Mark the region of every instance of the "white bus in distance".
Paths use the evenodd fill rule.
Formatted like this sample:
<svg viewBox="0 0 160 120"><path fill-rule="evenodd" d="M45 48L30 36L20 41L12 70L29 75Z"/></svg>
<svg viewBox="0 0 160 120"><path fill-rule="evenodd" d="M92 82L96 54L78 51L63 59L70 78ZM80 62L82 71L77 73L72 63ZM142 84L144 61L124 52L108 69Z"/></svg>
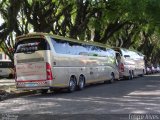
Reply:
<svg viewBox="0 0 160 120"><path fill-rule="evenodd" d="M53 90L57 88L67 88L69 92L73 92L77 89L82 90L86 84L100 82L108 81L112 83L115 79L119 79L119 74L118 70L116 66L115 51L111 49L103 47L103 46L82 41L75 40L45 33L31 33L29 34L20 36L16 38L16 44L14 58L15 62L16 78L16 85L18 89L29 90L35 89L37 90L41 90L42 93L46 93L49 89Z"/></svg>
<svg viewBox="0 0 160 120"><path fill-rule="evenodd" d="M120 59L116 61L118 61L119 70L119 74L121 78L125 78L132 79L137 76L143 76L145 73L145 68L144 55L139 52L134 51L122 48L113 48L117 53L116 52L116 56L118 59L120 55Z"/></svg>
<svg viewBox="0 0 160 120"><path fill-rule="evenodd" d="M0 78L13 78L14 76L14 64L13 63L5 53L1 50L0 51L1 51L0 54Z"/></svg>

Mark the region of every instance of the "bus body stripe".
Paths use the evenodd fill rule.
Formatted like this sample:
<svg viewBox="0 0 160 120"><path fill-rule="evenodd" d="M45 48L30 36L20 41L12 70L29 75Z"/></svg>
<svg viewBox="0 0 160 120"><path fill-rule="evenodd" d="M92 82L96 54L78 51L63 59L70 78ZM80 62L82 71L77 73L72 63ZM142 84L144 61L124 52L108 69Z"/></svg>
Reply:
<svg viewBox="0 0 160 120"><path fill-rule="evenodd" d="M15 82L18 82L16 83L21 82L37 82L46 81L48 80L19 80Z"/></svg>

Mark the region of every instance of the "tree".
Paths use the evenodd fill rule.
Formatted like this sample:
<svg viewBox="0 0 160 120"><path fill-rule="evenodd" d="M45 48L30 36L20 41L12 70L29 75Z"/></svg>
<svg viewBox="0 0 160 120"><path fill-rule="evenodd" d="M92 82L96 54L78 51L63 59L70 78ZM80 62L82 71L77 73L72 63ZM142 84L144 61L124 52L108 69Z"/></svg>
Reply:
<svg viewBox="0 0 160 120"><path fill-rule="evenodd" d="M160 5L160 0L93 0L72 0L68 1L64 0L56 1L58 0L32 0L25 0L21 1L17 0L4 0L0 2L0 14L4 20L4 23L0 27L0 35L1 45L4 50L10 57L13 61L13 51L11 54L8 52L11 47L14 47L14 35L16 36L28 33L29 31L42 32L46 32L68 37L74 38L82 40L91 40L105 44L108 44L112 46L118 46L128 48L133 48L138 50L144 53L148 58L150 57L154 58L154 57L160 49L156 43L159 43L159 37L158 33L160 29L160 25L159 23L160 19L159 15ZM147 52L150 51L146 48L149 48L151 52Z"/></svg>
<svg viewBox="0 0 160 120"><path fill-rule="evenodd" d="M9 47L13 47L15 46L9 44L14 42L12 42L12 37L9 37L14 30L19 36L22 33L19 31L19 27L17 17L19 11L21 6L21 2L18 0L5 0L0 2L0 13L4 20L4 22L0 27L0 44L6 54L9 55L10 58L13 62L13 52L10 52L9 54L8 50L9 52L12 48ZM7 40L8 42L5 41Z"/></svg>

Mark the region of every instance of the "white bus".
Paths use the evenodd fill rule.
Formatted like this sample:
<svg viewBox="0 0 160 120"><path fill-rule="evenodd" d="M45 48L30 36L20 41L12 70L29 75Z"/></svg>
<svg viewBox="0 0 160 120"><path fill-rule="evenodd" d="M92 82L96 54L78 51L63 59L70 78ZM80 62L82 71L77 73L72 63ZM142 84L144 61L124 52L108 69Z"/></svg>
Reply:
<svg viewBox="0 0 160 120"><path fill-rule="evenodd" d="M68 88L68 91L72 92L77 89L83 89L86 84L105 81L109 81L112 83L115 79L119 79L119 74L118 70L116 66L115 51L111 49L107 49L104 47L99 45L95 45L88 42L80 41L49 34L45 33L31 33L26 35L20 36L16 38L16 45L14 57L15 62L16 74L16 85L18 89L30 90L34 89L38 89L42 91L42 93L46 93L49 89L53 90L57 88Z"/></svg>
<svg viewBox="0 0 160 120"><path fill-rule="evenodd" d="M137 52L135 51L122 48L112 48L117 52L116 55L117 59L120 55L120 59L118 63L119 65L118 64L119 68L119 74L121 78L124 78L125 77L129 79L132 79L137 76L143 76L145 73L145 68L144 55L139 52Z"/></svg>
<svg viewBox="0 0 160 120"><path fill-rule="evenodd" d="M13 63L5 53L1 50L0 51L0 77L2 78L6 77L4 78L13 78L14 76L14 67Z"/></svg>

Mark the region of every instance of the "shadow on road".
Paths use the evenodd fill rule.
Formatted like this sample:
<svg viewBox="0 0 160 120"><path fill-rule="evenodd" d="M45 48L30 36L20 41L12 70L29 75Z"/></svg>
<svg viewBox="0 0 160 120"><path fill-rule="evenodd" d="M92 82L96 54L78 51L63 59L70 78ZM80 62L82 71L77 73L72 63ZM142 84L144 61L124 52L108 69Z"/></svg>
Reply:
<svg viewBox="0 0 160 120"><path fill-rule="evenodd" d="M17 105L15 110L15 105L11 103L10 110L12 112L17 112L37 114L117 114L140 113L160 113L160 74L156 74L154 75L150 75L138 78L132 80L128 80L118 81L113 84L99 84L87 86L84 90L80 91L77 91L73 93L67 93L63 91L59 93L49 93L44 95L38 94L24 97L20 98L15 101L18 106ZM5 109L6 108L2 108L0 111ZM20 103L17 102L22 102Z"/></svg>

